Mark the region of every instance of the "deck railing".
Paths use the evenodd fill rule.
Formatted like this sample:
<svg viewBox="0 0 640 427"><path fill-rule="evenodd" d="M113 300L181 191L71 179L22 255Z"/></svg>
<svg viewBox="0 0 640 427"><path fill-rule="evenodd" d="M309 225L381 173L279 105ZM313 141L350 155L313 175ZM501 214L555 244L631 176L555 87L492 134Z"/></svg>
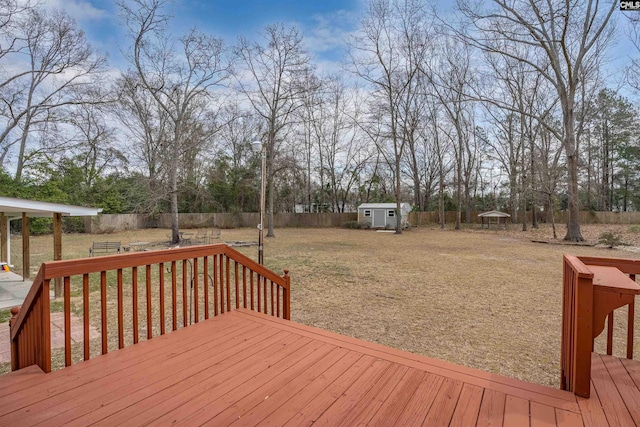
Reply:
<svg viewBox="0 0 640 427"><path fill-rule="evenodd" d="M62 310L64 314L64 366L70 366L73 360L89 360L92 355L105 354L111 349L118 349L188 325L240 307L246 308L290 320L290 280L287 269L281 277L225 244L216 244L43 263L21 308L13 311L14 317L11 322L11 338L12 371L37 363L44 372L50 372L52 367L52 354L49 312ZM51 280L61 280L65 288L62 304L50 301ZM82 334L72 334L72 313L82 320ZM96 329L91 324L98 325L99 340L95 337Z"/></svg>
<svg viewBox="0 0 640 427"><path fill-rule="evenodd" d="M624 305L628 305L627 338L626 358L633 358L634 310L634 295L608 292L604 293L595 288L593 283L594 275L588 266L598 266L615 267L635 282L635 275L640 273L640 261L627 259L588 257L576 257L565 254L563 272L562 334L561 353L561 389L572 391L576 394L588 398L590 393L591 354L594 346L594 340L603 330L604 315L607 317L607 354L611 355L613 351L613 326L614 310Z"/></svg>

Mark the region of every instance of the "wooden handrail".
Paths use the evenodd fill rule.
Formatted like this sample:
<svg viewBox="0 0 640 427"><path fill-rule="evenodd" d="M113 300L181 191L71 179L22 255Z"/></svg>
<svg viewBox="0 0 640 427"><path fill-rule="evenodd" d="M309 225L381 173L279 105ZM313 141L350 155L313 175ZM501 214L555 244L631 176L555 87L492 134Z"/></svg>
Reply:
<svg viewBox="0 0 640 427"><path fill-rule="evenodd" d="M12 369L16 370L36 363L46 372L51 372L51 360L49 286L51 280L61 279L64 284L63 304L65 331L65 366L72 364L71 315L72 304L82 312L84 360L91 358L89 314L95 313L100 327L101 341L92 345L105 355L111 347L124 348L130 334L133 343L162 334L240 307L248 308L285 319L290 319L290 278L286 269L284 276L280 276L225 244L214 244L161 250L43 263L22 307L11 323ZM125 324L125 313L132 309L131 321ZM138 330L146 325L146 333L141 335Z"/></svg>
<svg viewBox="0 0 640 427"><path fill-rule="evenodd" d="M640 274L640 260L633 259L601 257L579 256L578 259L583 263L588 266L588 265L609 266L617 268L625 274L632 275Z"/></svg>

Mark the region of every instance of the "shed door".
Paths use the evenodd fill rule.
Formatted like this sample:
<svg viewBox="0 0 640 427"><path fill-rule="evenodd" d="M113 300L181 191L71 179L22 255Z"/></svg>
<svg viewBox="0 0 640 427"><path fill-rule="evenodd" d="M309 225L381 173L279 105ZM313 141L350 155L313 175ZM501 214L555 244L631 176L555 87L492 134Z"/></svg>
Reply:
<svg viewBox="0 0 640 427"><path fill-rule="evenodd" d="M374 209L373 212L373 227L376 228L381 227L379 228L384 228L386 225L386 210L382 209Z"/></svg>

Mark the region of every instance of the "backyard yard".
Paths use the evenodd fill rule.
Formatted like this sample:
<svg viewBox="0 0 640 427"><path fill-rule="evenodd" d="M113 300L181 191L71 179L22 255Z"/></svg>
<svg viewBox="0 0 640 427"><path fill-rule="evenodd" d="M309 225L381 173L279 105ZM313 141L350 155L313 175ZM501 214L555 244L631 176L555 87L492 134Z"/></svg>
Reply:
<svg viewBox="0 0 640 427"><path fill-rule="evenodd" d="M551 228L533 231L472 229L460 231L424 227L410 230L401 235L364 230L328 229L277 229L275 238L265 239L265 265L280 274L285 268L290 270L292 291L291 302L292 320L400 349L476 368L554 387L558 387L561 325L562 254L640 258L640 229L636 226L583 226L583 232L588 241L594 243L602 232L612 230L631 245L614 250L601 247L535 243L531 240L550 240ZM63 235L63 257L67 259L85 257L93 241L120 241L124 246L134 242L159 242L168 240L168 230L138 230L104 235ZM32 266L52 258L52 236L38 236L31 239ZM256 241L258 232L254 229L222 230L221 241ZM613 354L623 355L626 312L616 317L617 330ZM14 271L21 271L19 256L20 237L12 238ZM635 346L637 359L640 351L640 310L636 310ZM236 248L255 260L257 253L257 245ZM604 353L604 340L601 335L595 349ZM91 320L99 327L99 319Z"/></svg>

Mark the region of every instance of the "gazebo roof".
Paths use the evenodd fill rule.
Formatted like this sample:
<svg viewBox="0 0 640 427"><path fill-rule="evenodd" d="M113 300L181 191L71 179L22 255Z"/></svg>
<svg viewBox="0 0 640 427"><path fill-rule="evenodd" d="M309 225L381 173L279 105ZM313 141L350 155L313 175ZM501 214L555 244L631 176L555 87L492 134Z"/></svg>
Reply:
<svg viewBox="0 0 640 427"><path fill-rule="evenodd" d="M70 205L30 200L6 197L0 197L0 213L4 213L7 217L16 216L20 216L23 212L29 217L51 217L53 213L58 213L64 216L95 216L102 212L102 208L85 207Z"/></svg>
<svg viewBox="0 0 640 427"><path fill-rule="evenodd" d="M479 214L478 213L478 217L485 218L508 218L512 215L506 213L494 210L486 212Z"/></svg>

